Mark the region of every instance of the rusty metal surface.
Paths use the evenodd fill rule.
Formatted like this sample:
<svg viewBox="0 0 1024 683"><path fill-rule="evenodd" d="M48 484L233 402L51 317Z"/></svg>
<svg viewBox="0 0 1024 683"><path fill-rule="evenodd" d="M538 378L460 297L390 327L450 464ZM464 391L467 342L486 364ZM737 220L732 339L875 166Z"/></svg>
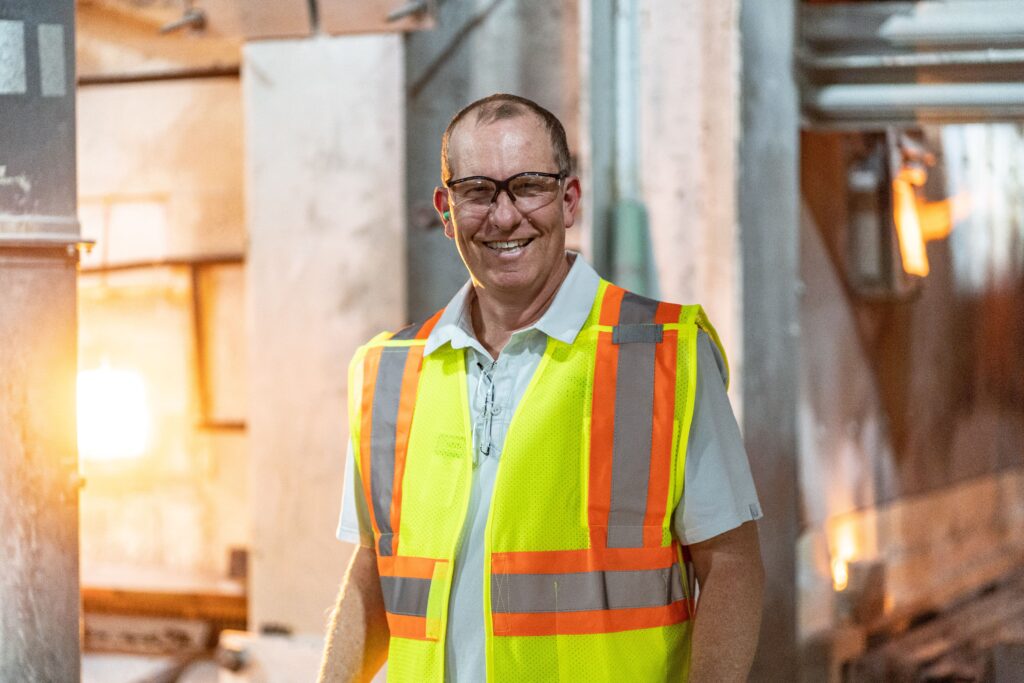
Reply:
<svg viewBox="0 0 1024 683"><path fill-rule="evenodd" d="M758 652L751 679L758 681L797 681L796 543L798 535L797 449L798 249L799 239L798 186L798 92L792 74L795 2L765 3L758 0L745 0L741 7L740 25L742 60L742 134L740 145L739 213L743 264L743 433L764 514L759 527L766 577L764 611Z"/></svg>

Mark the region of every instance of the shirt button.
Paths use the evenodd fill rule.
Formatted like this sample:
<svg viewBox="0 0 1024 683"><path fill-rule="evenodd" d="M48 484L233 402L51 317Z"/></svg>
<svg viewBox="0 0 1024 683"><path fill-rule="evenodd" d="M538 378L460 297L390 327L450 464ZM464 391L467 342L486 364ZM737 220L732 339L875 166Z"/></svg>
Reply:
<svg viewBox="0 0 1024 683"><path fill-rule="evenodd" d="M501 410L500 406L495 405L491 407L491 413L492 415L496 415L500 414Z"/></svg>

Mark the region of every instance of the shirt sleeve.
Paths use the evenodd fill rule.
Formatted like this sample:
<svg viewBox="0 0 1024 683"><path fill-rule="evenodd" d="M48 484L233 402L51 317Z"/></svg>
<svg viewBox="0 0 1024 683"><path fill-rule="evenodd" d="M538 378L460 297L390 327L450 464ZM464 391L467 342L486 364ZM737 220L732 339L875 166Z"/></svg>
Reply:
<svg viewBox="0 0 1024 683"><path fill-rule="evenodd" d="M705 332L699 331L697 345L697 376L695 400L686 456L683 496L673 514L673 530L683 544L692 544L707 540L763 516L739 428L725 389L725 366L717 348Z"/></svg>
<svg viewBox="0 0 1024 683"><path fill-rule="evenodd" d="M339 540L370 548L374 547L372 527L369 522L369 517L364 490L360 483L354 465L354 452L349 438L345 462L344 479L341 512L336 535Z"/></svg>

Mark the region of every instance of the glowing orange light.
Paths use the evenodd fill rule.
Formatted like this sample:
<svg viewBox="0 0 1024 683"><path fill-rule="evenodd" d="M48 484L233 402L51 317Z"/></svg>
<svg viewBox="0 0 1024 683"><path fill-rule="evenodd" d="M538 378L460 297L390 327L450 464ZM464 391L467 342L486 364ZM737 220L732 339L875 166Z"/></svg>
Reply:
<svg viewBox="0 0 1024 683"><path fill-rule="evenodd" d="M79 372L77 388L78 416L78 447L81 458L95 460L118 460L139 457L144 453L148 445L151 423L144 381L139 373L126 370L113 369L104 363L101 367Z"/></svg>
<svg viewBox="0 0 1024 683"><path fill-rule="evenodd" d="M966 191L940 201L929 202L923 201L918 203L918 211L923 239L928 242L944 239L949 236L956 225L968 217L971 211L972 199Z"/></svg>
<svg viewBox="0 0 1024 683"><path fill-rule="evenodd" d="M849 578L848 563L857 556L857 545L853 529L849 527L841 527L836 531L835 545L831 565L834 590L838 592L844 591L847 587Z"/></svg>
<svg viewBox="0 0 1024 683"><path fill-rule="evenodd" d="M918 210L916 194L911 178L902 173L893 182L894 217L904 271L911 275L927 276L930 270Z"/></svg>

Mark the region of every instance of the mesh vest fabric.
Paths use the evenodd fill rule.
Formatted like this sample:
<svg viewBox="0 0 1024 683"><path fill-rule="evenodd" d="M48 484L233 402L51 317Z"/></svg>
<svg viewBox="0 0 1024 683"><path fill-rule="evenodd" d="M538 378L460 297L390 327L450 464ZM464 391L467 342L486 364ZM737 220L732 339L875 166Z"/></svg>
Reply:
<svg viewBox="0 0 1024 683"><path fill-rule="evenodd" d="M682 495L686 438L693 409L697 329L705 329L719 343L699 306L681 307L643 299L602 281L590 314L573 345L551 339L508 429L485 533L484 600L488 680L647 681L685 680L689 655L691 585L682 564L686 552L671 539L671 516ZM445 345L423 359L422 344L430 324L390 335L381 334L358 351L350 367L350 416L359 474L369 502L391 635L388 672L392 681L443 681L446 625L452 566L469 499L472 462L464 354ZM403 402L410 407L405 436L382 441L378 432L403 429L401 416L385 424L367 413L386 413ZM381 359L397 368L395 353L406 353L402 372L381 369ZM655 415L645 434L634 434L652 410ZM648 398L634 402L635 385L646 386ZM620 393L604 391L609 372ZM654 379L639 381L633 374L647 375L649 367ZM381 380L400 385L382 391Z"/></svg>

